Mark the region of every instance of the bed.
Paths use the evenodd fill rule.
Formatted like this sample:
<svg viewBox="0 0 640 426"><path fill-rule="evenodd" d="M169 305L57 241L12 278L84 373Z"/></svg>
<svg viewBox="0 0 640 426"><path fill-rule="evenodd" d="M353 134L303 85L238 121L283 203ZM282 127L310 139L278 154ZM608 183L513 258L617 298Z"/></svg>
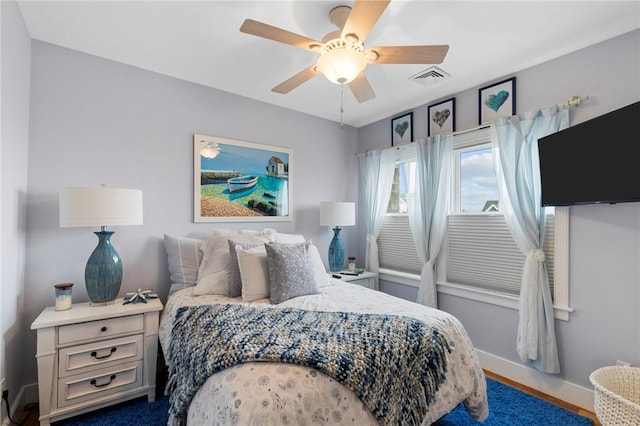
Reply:
<svg viewBox="0 0 640 426"><path fill-rule="evenodd" d="M316 248L301 237L271 232L251 232L249 237L238 232L213 234L209 239L178 238L165 235L172 285L161 319L159 334L161 347L170 372L167 387L170 398L170 424L209 425L301 425L310 424L341 425L432 424L462 402L472 419L483 421L488 415L485 378L472 344L461 323L450 314L333 278L326 273ZM387 358L406 343L411 349L411 358ZM363 344L383 349L372 355L364 354ZM302 361L294 359L293 346L304 354ZM277 280L290 282L284 289L272 284ZM410 369L420 382L402 375ZM353 346L356 352L349 354L341 345ZM250 354L238 354L244 347L254 348ZM274 356L278 344L289 345ZM275 250L283 256L272 255Z"/></svg>

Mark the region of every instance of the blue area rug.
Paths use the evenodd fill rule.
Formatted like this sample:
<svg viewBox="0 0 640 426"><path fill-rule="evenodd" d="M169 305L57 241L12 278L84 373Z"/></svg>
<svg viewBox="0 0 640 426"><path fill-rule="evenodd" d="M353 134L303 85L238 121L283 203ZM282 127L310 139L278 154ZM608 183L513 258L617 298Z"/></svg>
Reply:
<svg viewBox="0 0 640 426"><path fill-rule="evenodd" d="M578 415L558 406L491 379L487 379L487 392L489 404L489 415L483 426L592 426L594 422L589 418ZM480 424L471 418L462 405L460 405L433 425L438 426L476 426Z"/></svg>
<svg viewBox="0 0 640 426"><path fill-rule="evenodd" d="M562 408L491 379L487 379L490 417L482 424L488 426L584 426L593 425L591 419L572 413ZM160 397L153 403L147 403L146 397L144 397L90 413L53 423L57 426L96 426L167 425L168 397ZM480 424L472 419L467 413L462 404L434 424L437 426L476 426Z"/></svg>

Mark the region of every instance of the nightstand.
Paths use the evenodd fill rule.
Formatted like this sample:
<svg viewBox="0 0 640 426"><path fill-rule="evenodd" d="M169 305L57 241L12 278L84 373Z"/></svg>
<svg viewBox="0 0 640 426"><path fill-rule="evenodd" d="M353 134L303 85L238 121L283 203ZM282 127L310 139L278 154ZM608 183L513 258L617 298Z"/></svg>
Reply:
<svg viewBox="0 0 640 426"><path fill-rule="evenodd" d="M349 275L349 271L341 271L336 274L341 276L342 281L348 282L372 289L378 289L378 273L366 271L363 272L358 275Z"/></svg>
<svg viewBox="0 0 640 426"><path fill-rule="evenodd" d="M145 303L123 305L123 299L117 299L114 304L103 306L91 306L87 303L74 304L70 310L56 312L54 307L45 308L31 325L31 329L37 330L37 353L40 425L48 425L52 422L146 395L150 403L155 400L156 364L158 337L159 314L163 307L159 299L152 299Z"/></svg>

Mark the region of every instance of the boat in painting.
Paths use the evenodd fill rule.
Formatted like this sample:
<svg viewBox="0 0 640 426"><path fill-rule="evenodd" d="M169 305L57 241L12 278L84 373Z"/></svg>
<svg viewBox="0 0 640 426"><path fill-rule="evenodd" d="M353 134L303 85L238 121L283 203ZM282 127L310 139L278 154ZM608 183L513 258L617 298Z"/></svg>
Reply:
<svg viewBox="0 0 640 426"><path fill-rule="evenodd" d="M229 192L231 193L243 190L254 187L257 183L258 179L258 176L252 175L243 175L245 176L234 177L227 180L228 188Z"/></svg>

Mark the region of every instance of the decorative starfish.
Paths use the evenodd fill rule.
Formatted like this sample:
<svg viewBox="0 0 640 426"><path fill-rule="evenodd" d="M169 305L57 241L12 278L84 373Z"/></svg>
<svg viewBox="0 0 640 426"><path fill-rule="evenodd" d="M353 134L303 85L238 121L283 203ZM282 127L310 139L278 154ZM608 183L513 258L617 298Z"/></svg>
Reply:
<svg viewBox="0 0 640 426"><path fill-rule="evenodd" d="M152 290L144 290L144 291L139 288L136 292L126 293L124 297L124 304L135 303L141 302L146 304L148 299L158 298L158 294L152 293Z"/></svg>

